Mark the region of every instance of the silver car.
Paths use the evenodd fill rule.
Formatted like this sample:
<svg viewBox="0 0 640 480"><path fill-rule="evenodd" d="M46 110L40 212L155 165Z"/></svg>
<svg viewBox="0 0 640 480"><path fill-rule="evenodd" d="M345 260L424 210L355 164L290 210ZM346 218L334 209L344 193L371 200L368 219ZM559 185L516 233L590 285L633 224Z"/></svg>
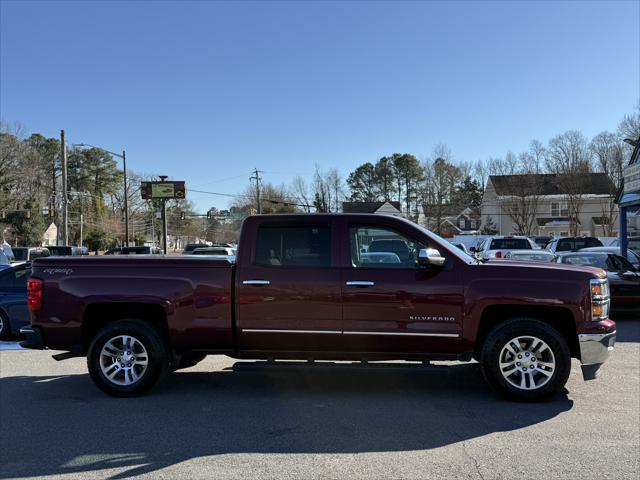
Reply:
<svg viewBox="0 0 640 480"><path fill-rule="evenodd" d="M484 260L504 258L507 253L512 250L539 250L539 246L529 238L525 236L493 236L485 239L476 247L471 250L477 258Z"/></svg>

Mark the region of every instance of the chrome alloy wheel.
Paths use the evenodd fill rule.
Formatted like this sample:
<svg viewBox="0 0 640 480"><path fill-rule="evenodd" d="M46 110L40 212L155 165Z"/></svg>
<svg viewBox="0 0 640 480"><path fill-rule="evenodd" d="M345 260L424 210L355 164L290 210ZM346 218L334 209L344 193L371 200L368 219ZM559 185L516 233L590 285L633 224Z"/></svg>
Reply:
<svg viewBox="0 0 640 480"><path fill-rule="evenodd" d="M129 386L134 384L142 378L147 369L148 361L148 355L146 350L142 343L134 337L125 335L119 335L106 342L100 353L100 365L102 373L111 383L121 386Z"/></svg>
<svg viewBox="0 0 640 480"><path fill-rule="evenodd" d="M499 367L504 378L514 387L524 390L535 390L546 384L552 377L556 367L555 357L549 346L539 338L532 336L519 336L508 341L500 352Z"/></svg>
<svg viewBox="0 0 640 480"><path fill-rule="evenodd" d="M4 334L4 321L2 315L0 315L0 336L3 332Z"/></svg>

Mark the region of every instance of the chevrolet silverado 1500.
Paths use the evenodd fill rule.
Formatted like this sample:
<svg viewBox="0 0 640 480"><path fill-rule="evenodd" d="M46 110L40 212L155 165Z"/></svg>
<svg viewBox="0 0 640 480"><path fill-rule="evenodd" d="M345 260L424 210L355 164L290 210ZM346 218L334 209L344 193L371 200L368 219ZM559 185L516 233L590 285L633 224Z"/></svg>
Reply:
<svg viewBox="0 0 640 480"><path fill-rule="evenodd" d="M510 261L481 263L429 231L405 219L383 215L301 214L248 217L243 224L236 261L186 255L179 257L142 256L130 257L43 258L35 260L28 286L28 305L33 315L22 346L66 351L54 357L87 356L89 374L99 388L114 396L133 396L148 391L166 372L193 365L209 354L223 354L240 359L441 360L478 361L487 383L505 397L518 400L541 400L560 390L568 379L572 357L581 360L584 379L593 379L615 344L615 323L608 318L609 294L606 273L596 268Z"/></svg>

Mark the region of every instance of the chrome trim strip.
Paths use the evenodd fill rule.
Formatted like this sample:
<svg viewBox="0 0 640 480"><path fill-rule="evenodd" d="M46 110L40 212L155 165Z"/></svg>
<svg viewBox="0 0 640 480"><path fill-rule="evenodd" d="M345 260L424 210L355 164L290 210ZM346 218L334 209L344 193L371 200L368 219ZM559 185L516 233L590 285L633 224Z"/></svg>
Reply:
<svg viewBox="0 0 640 480"><path fill-rule="evenodd" d="M396 332L375 332L353 331L345 331L342 333L350 335L379 335L402 336L415 336L438 337L457 338L460 334L438 333L418 333Z"/></svg>
<svg viewBox="0 0 640 480"><path fill-rule="evenodd" d="M242 329L242 332L253 333L292 333L315 334L341 334L341 331L327 330L298 330L276 329Z"/></svg>
<svg viewBox="0 0 640 480"><path fill-rule="evenodd" d="M267 280L245 280L241 283L243 283L243 285L269 285L271 281Z"/></svg>
<svg viewBox="0 0 640 480"><path fill-rule="evenodd" d="M375 282L371 281L347 281L346 284L348 286L374 286L375 284Z"/></svg>

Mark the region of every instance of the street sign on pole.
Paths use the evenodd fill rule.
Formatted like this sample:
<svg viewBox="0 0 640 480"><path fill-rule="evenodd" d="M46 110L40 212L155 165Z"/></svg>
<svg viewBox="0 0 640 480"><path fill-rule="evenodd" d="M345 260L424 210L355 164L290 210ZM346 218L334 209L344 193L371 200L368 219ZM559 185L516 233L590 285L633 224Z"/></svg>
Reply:
<svg viewBox="0 0 640 480"><path fill-rule="evenodd" d="M167 181L163 182L141 182L141 195L142 199L184 199L186 195L185 182L183 181Z"/></svg>
<svg viewBox="0 0 640 480"><path fill-rule="evenodd" d="M623 171L624 183L624 193L636 193L640 192L640 163L637 163L626 166Z"/></svg>

